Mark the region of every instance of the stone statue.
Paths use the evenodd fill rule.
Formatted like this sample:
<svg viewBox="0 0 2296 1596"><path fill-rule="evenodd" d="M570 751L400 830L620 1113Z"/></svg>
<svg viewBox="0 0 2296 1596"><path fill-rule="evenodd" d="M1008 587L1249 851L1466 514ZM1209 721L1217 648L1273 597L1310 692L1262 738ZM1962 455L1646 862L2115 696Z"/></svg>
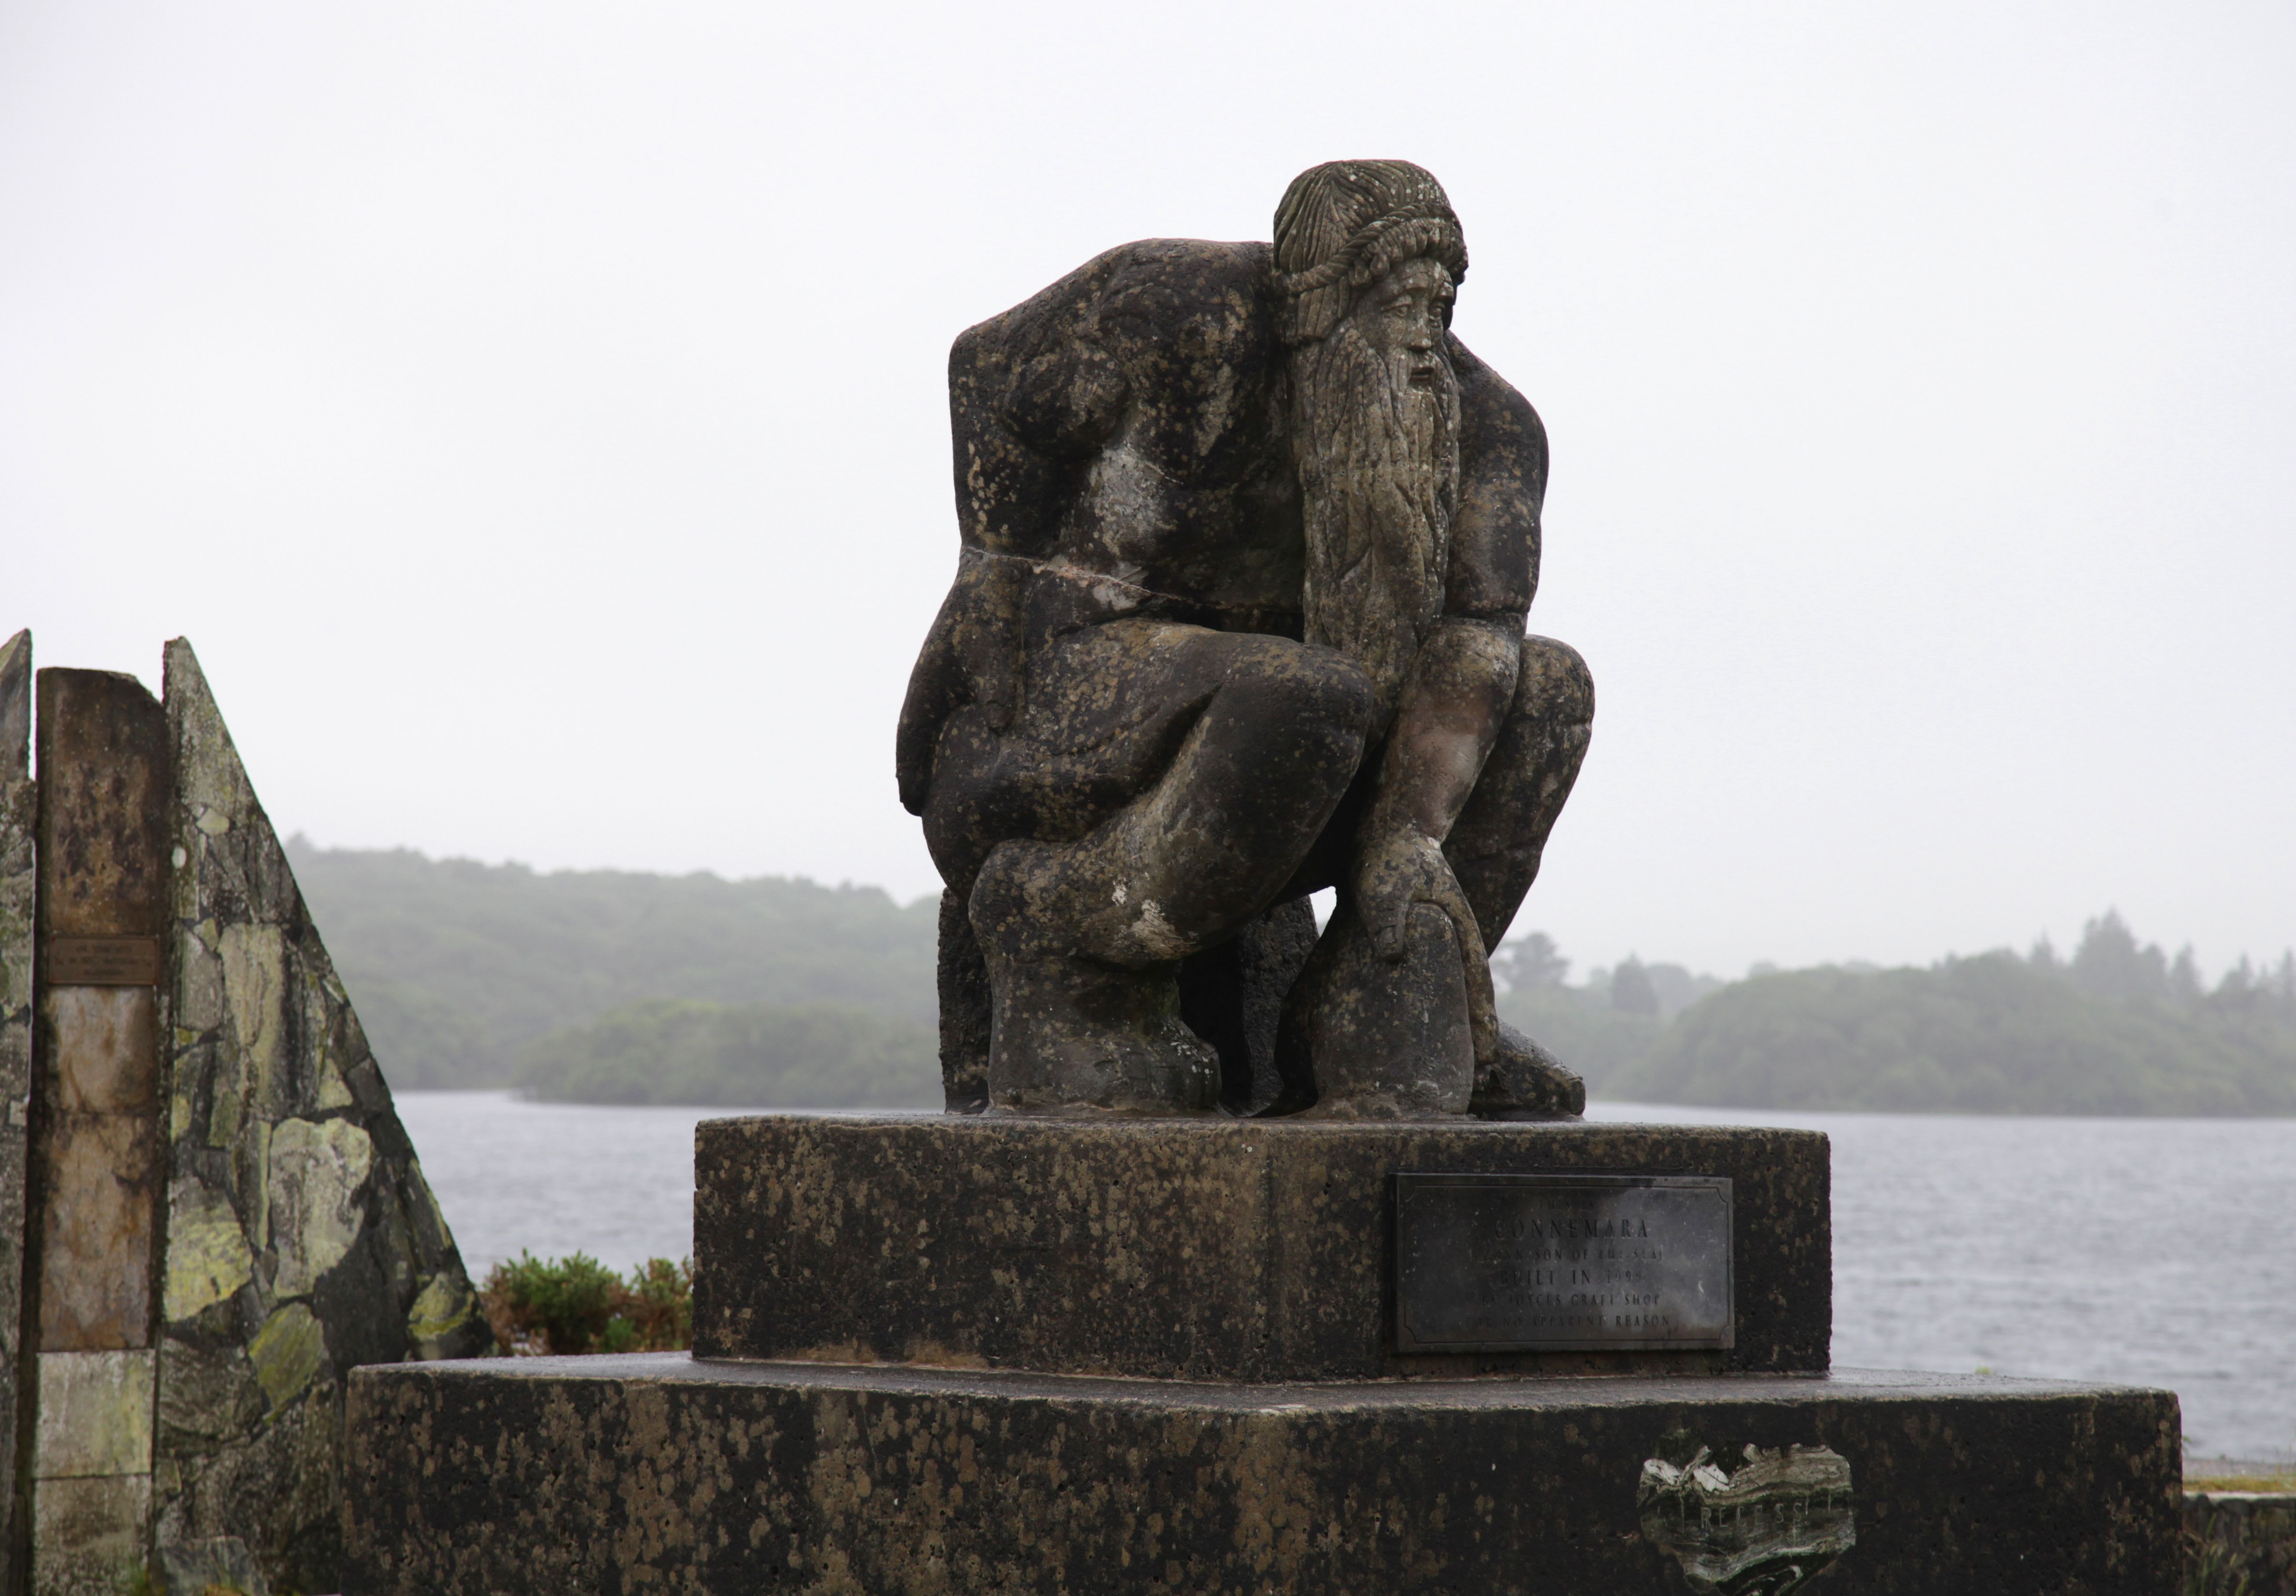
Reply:
<svg viewBox="0 0 2296 1596"><path fill-rule="evenodd" d="M1119 247L955 340L949 378L961 562L914 670L898 731L898 784L945 879L940 960L943 1065L951 1109L1030 1114L1307 1113L1332 1117L1570 1117L1584 1106L1579 1080L1495 1015L1488 958L1530 886L1588 741L1593 683L1573 649L1524 632L1538 573L1547 444L1532 406L1448 331L1467 256L1459 223L1437 180L1408 162L1358 160L1315 167L1284 193L1270 244L1156 239ZM1307 895L1330 886L1338 904L1319 937Z"/></svg>

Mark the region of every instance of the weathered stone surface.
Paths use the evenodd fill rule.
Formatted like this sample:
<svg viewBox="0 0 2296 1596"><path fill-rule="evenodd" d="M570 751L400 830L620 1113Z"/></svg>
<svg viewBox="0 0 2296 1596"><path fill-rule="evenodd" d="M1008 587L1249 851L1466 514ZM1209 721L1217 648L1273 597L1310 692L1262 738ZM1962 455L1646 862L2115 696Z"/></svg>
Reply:
<svg viewBox="0 0 2296 1596"><path fill-rule="evenodd" d="M29 1574L35 1591L116 1590L148 1553L154 1398L152 1339L164 1160L160 1110L162 948L167 913L168 794L172 768L163 707L134 678L115 673L51 669L38 673L37 941L34 1078L29 1083L27 1190L36 1214L37 1256L28 1262L38 1377L29 1455L34 1480Z"/></svg>
<svg viewBox="0 0 2296 1596"><path fill-rule="evenodd" d="M196 1549L224 1536L242 1540L251 1532L283 1537L269 1546L248 1542L249 1554L270 1587L285 1592L311 1592L341 1589L342 1401L340 1389L326 1387L276 1413L271 1420L226 1445L162 1456L155 1475L155 1539L163 1560L179 1549Z"/></svg>
<svg viewBox="0 0 2296 1596"><path fill-rule="evenodd" d="M38 1480L34 1486L32 1520L35 1554L29 1584L34 1596L120 1596L147 1567L152 1485L147 1474Z"/></svg>
<svg viewBox="0 0 2296 1596"><path fill-rule="evenodd" d="M149 1117L135 1115L57 1115L46 1123L41 1162L44 1217L41 1239L40 1346L56 1350L140 1347L150 1345L157 1199L161 1163L160 1130Z"/></svg>
<svg viewBox="0 0 2296 1596"><path fill-rule="evenodd" d="M275 1125L269 1140L269 1203L266 1222L277 1261L271 1290L278 1297L305 1296L350 1252L366 1222L363 1197L373 1166L373 1144L368 1134L346 1118L318 1122L291 1117Z"/></svg>
<svg viewBox="0 0 2296 1596"><path fill-rule="evenodd" d="M454 1272L444 1272L432 1277L417 1296L407 1314L406 1337L418 1361L458 1355L457 1349L466 1347L483 1322L480 1305L468 1281Z"/></svg>
<svg viewBox="0 0 2296 1596"><path fill-rule="evenodd" d="M149 986L71 986L44 978L37 1007L39 1074L32 1091L32 1186L39 1200L38 1349L44 1353L149 1347L163 1168L158 1106L160 994ZM135 678L115 673L52 668L39 673L39 936L45 947L62 938L158 937L165 929L170 757L163 708Z"/></svg>
<svg viewBox="0 0 2296 1596"><path fill-rule="evenodd" d="M161 1571L168 1591L192 1596L268 1596L268 1587L246 1545L235 1537L224 1536L184 1545L168 1545L161 1552Z"/></svg>
<svg viewBox="0 0 2296 1596"><path fill-rule="evenodd" d="M1793 1130L1562 1124L1061 1121L937 1116L775 1116L705 1121L696 1129L695 1349L702 1356L904 1362L1193 1379L1343 1379L1502 1371L1811 1371L1825 1367L1830 1334L1830 1176L1825 1137ZM1732 1178L1735 1193L1736 1337L1732 1351L1394 1355L1388 1345L1391 1173L1401 1170L1702 1174Z"/></svg>
<svg viewBox="0 0 2296 1596"><path fill-rule="evenodd" d="M1300 176L1276 210L1274 245L1157 239L1119 247L957 339L948 363L960 566L913 671L897 740L897 779L947 886L941 974L945 1084L951 1107L1041 1114L1209 1114L1216 1103L1360 1118L1575 1112L1576 1077L1497 1028L1487 958L1529 888L1587 743L1592 679L1575 651L1524 633L1537 580L1547 443L1532 407L1448 331L1467 254L1458 219L1432 175L1403 161L1331 162ZM1257 994L1213 969L1187 971L1324 886L1341 904L1283 1006L1272 1072L1250 1058Z"/></svg>
<svg viewBox="0 0 2296 1596"><path fill-rule="evenodd" d="M187 646L170 645L164 706L129 676L54 670L38 675L40 788L27 782L29 640L0 647L0 1081L15 1104L0 1133L0 1249L19 1259L27 1194L35 1207L36 1364L10 1346L4 1373L37 1367L39 1402L29 1453L37 1484L29 1567L40 1590L116 1592L156 1553L179 1583L203 1567L233 1589L329 1590L339 1584L342 1375L357 1363L471 1354L492 1344L453 1241L391 1106L390 1096ZM0 1312L0 1338L12 1338L27 1313L12 1300Z"/></svg>
<svg viewBox="0 0 2296 1596"><path fill-rule="evenodd" d="M59 1114L153 1116L157 1109L159 1070L154 994L145 987L52 986L47 994L45 1012L54 1049L55 1071L49 1087L53 1109Z"/></svg>
<svg viewBox="0 0 2296 1596"><path fill-rule="evenodd" d="M135 677L111 672L50 668L37 673L43 937L153 936L164 933L168 886L170 762L167 720L160 706Z"/></svg>
<svg viewBox="0 0 2296 1596"><path fill-rule="evenodd" d="M1817 1588L1844 1593L2167 1595L2177 1576L2177 1412L2171 1394L1989 1379L1873 1375L1234 1387L829 1366L712 1364L667 1355L365 1368L352 1377L346 1596L524 1596L525 1592L800 1591L1072 1596L1266 1592L1568 1596L1684 1590L1674 1558L1643 1534L1644 1466L1686 1435L1734 1460L1746 1448L1830 1447L1854 1477L1856 1537Z"/></svg>
<svg viewBox="0 0 2296 1596"><path fill-rule="evenodd" d="M166 705L175 774L171 947L174 1021L167 1111L170 1154L154 1511L160 1550L181 1561L222 1538L238 1542L270 1588L309 1592L338 1587L342 1378L354 1364L472 1354L492 1345L459 1256L393 1109L390 1093L188 644L168 647Z"/></svg>
<svg viewBox="0 0 2296 1596"><path fill-rule="evenodd" d="M49 986L41 1000L52 1068L42 1075L45 1211L40 1324L44 1347L137 1347L148 1345L162 1151L157 1117L159 1064L157 994L148 987Z"/></svg>
<svg viewBox="0 0 2296 1596"><path fill-rule="evenodd" d="M19 1391L28 1238L27 1172L34 1013L37 790L31 779L32 659L30 633L20 632L0 645L0 1439L17 1436L21 1409ZM16 1446L0 1443L0 1549L14 1549L22 1539ZM15 1596L19 1570L13 1551L0 1551L0 1596Z"/></svg>
<svg viewBox="0 0 2296 1596"><path fill-rule="evenodd" d="M236 1346L211 1349L169 1338L159 1349L158 1419L160 1451L178 1461L245 1437L263 1417L269 1404L250 1355Z"/></svg>
<svg viewBox="0 0 2296 1596"><path fill-rule="evenodd" d="M170 1232L168 1238L163 1317L170 1322L192 1320L214 1305L228 1301L254 1277L254 1260L242 1223L226 1195L193 1178L176 1182L169 1193Z"/></svg>
<svg viewBox="0 0 2296 1596"><path fill-rule="evenodd" d="M43 1479L149 1473L152 1453L155 1354L148 1350L45 1353L38 1355L38 1410L33 1460L34 1474Z"/></svg>
<svg viewBox="0 0 2296 1596"><path fill-rule="evenodd" d="M247 1350L258 1379L274 1410L285 1407L306 1390L328 1362L324 1328L305 1303L292 1302L274 1312L250 1340Z"/></svg>

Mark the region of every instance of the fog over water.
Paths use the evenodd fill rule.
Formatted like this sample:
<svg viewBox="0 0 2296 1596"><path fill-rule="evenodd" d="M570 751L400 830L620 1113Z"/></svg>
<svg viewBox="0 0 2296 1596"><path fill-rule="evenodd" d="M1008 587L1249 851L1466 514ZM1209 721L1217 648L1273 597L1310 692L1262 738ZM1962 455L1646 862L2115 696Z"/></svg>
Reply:
<svg viewBox="0 0 2296 1596"><path fill-rule="evenodd" d="M1788 1125L1823 1130L1832 1138L1835 1364L2077 1379L2167 1387L2178 1392L2193 1452L2285 1463L2296 1456L2296 1368L2288 1358L2288 1325L2296 1304L2296 1251L2286 1244L2287 1215L2296 1212L2296 1122L1787 1114L1597 1102L1589 1117L1609 1120ZM650 1256L685 1256L692 1250L692 1126L718 1110L594 1108L525 1103L501 1093L404 1093L398 1107L474 1276L524 1248L545 1256L582 1249L619 1268Z"/></svg>
<svg viewBox="0 0 2296 1596"><path fill-rule="evenodd" d="M954 565L943 364L951 337L1118 242L1150 234L1262 238L1286 180L1317 160L1392 153L1425 162L1449 185L1473 253L1457 331L1544 412L1554 442L1545 581L1532 624L1582 648L1600 685L1594 749L1522 924L1549 930L1584 969L1636 952L1731 975L1755 961L1919 960L2077 930L2107 905L2210 970L2296 943L2296 741L2287 736L2296 491L2296 11L2276 4L1430 5L768 7L22 0L0 16L0 628L34 626L44 661L154 673L164 637L191 635L274 818L321 841L567 866L804 873L922 894L936 883L890 780L891 727L911 658Z"/></svg>

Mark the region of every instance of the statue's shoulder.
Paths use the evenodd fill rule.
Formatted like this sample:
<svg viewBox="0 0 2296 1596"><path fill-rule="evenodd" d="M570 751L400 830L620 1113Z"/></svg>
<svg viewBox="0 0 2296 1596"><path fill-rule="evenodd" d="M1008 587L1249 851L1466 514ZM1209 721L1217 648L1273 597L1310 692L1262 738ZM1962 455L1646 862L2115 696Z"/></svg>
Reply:
<svg viewBox="0 0 2296 1596"><path fill-rule="evenodd" d="M1108 250L1015 307L965 330L952 348L949 372L952 402L962 425L967 413L986 409L1050 448L1085 441L1130 397L1155 398L1185 406L1194 398L1265 375L1275 358L1269 244L1146 239Z"/></svg>
<svg viewBox="0 0 2296 1596"><path fill-rule="evenodd" d="M1119 358L1186 359L1210 353L1228 358L1270 356L1275 348L1271 245L1190 240L1149 240L1111 251L1109 272L1096 309L1097 333Z"/></svg>
<svg viewBox="0 0 2296 1596"><path fill-rule="evenodd" d="M1154 239L1124 244L1103 253L1021 303L968 329L955 340L952 365L1035 359L1061 342L1086 337L1105 343L1165 343L1176 339L1231 340L1273 336L1270 291L1272 249L1267 243Z"/></svg>
<svg viewBox="0 0 2296 1596"><path fill-rule="evenodd" d="M1543 492L1547 469L1547 439L1543 422L1530 402L1492 367L1472 353L1456 334L1447 336L1447 352L1460 387L1463 462L1472 472L1479 460L1487 469L1508 469L1535 492Z"/></svg>

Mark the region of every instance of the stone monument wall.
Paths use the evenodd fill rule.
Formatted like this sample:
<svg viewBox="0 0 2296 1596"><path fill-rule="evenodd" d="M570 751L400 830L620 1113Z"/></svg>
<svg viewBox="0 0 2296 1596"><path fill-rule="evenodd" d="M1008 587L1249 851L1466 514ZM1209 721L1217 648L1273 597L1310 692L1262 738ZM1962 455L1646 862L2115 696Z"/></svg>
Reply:
<svg viewBox="0 0 2296 1596"><path fill-rule="evenodd" d="M166 1027L160 973L165 927L168 741L162 706L132 677L108 672L49 669L37 676L39 816L36 837L39 935L33 1086L30 1095L29 1326L34 1338L36 1386L31 1454L31 1590L62 1596L111 1590L145 1561L152 1500L153 1309L161 1164L160 1039Z"/></svg>
<svg viewBox="0 0 2296 1596"><path fill-rule="evenodd" d="M5 1591L86 1596L149 1586L199 1592L329 1591L340 1586L343 1387L353 1365L488 1351L492 1337L374 1059L187 643L168 645L163 701L128 675L70 669L38 673L37 788L26 776L29 638L20 635L0 653L0 1074L16 1107L0 1133L0 1249L23 1243L19 1268L0 1250L0 1289L27 1294L21 1314L0 1304L0 1334L25 1325L34 1355L10 1361L32 1394L2 1387L29 1479L0 1499L29 1507Z"/></svg>
<svg viewBox="0 0 2296 1596"><path fill-rule="evenodd" d="M34 861L37 793L31 780L32 670L30 634L21 631L0 646L0 1436L12 1442L19 1434L19 1373L23 1359L22 1330L28 1099L31 1077L36 884ZM21 1587L18 1560L11 1552L20 1538L16 1445L0 1444L0 1596L15 1596Z"/></svg>

